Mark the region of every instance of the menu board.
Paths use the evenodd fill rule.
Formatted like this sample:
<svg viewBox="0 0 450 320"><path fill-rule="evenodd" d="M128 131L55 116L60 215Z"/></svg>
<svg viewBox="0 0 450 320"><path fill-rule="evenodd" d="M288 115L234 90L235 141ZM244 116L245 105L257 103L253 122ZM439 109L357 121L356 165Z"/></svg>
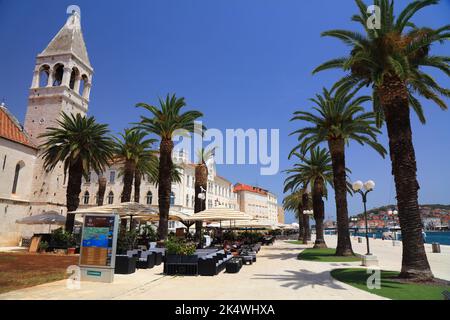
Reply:
<svg viewBox="0 0 450 320"><path fill-rule="evenodd" d="M98 266L111 267L112 265L113 249L115 240L114 237L114 233L116 221L116 216L105 216L87 215L85 216L82 240L82 246L80 260L80 264L86 266Z"/></svg>

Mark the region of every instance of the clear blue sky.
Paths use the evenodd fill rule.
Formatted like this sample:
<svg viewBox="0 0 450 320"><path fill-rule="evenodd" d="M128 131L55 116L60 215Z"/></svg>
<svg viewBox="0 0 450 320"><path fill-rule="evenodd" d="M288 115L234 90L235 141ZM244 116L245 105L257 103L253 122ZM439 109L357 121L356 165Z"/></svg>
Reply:
<svg viewBox="0 0 450 320"><path fill-rule="evenodd" d="M311 76L312 69L325 60L347 53L347 48L336 40L320 37L320 32L333 28L359 28L349 19L357 10L353 1L311 0L186 0L108 1L24 1L0 0L0 99L4 97L11 111L23 122L36 55L43 50L66 20L66 7L72 3L81 6L83 32L92 64L95 70L89 113L97 118L99 122L109 123L113 132L121 131L128 123L137 121L142 111L133 106L138 102L156 103L156 98L172 91L187 98L188 105L203 111L205 125L215 128L280 128L282 170L292 165L287 159L288 152L295 144L295 138L287 136L299 125L288 122L293 111L311 106L307 100L324 86L329 86L343 74L339 71L325 72L315 76ZM412 115L414 140L418 164L421 203L450 203L450 113L441 111L437 106L425 103L427 125L423 126ZM373 179L378 185L369 198L369 207L395 202L395 192L390 172L390 160L381 158L368 148L352 144L347 152L347 163L352 172L352 179ZM281 203L284 174L273 176L260 176L258 166L223 165L218 168L219 173L232 181L259 185L276 193ZM448 23L450 19L450 1L444 0L438 6L427 9L418 15L414 21L419 25L438 27ZM361 211L361 199L349 197L349 212L353 214ZM332 192L326 204L326 217L335 217L334 196ZM433 49L434 54L450 54L450 43ZM442 74L434 73L442 86L450 87L449 79ZM403 8L408 1L396 1L397 8ZM379 140L387 147L385 131Z"/></svg>

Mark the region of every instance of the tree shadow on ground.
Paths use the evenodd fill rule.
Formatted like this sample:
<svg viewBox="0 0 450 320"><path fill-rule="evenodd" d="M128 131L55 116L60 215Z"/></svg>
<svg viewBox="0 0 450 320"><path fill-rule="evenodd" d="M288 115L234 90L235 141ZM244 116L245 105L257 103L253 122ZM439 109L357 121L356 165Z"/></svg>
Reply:
<svg viewBox="0 0 450 320"><path fill-rule="evenodd" d="M324 271L319 273L315 273L308 270L302 269L298 271L290 270L284 270L289 274L257 274L251 279L268 280L276 280L282 283L281 286L295 290L310 286L313 288L316 286L321 286L339 290L348 290L339 284L339 281L333 279L330 274L330 271Z"/></svg>

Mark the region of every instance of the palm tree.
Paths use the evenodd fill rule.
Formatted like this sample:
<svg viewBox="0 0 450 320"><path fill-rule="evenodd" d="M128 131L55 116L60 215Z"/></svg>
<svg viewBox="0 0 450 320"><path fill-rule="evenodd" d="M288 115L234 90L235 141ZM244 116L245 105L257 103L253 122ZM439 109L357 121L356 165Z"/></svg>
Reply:
<svg viewBox="0 0 450 320"><path fill-rule="evenodd" d="M301 191L293 191L283 199L283 209L288 211L292 211L295 213L295 217L297 218L299 226L299 232L298 241L302 240L304 244L305 238L305 227L303 221L304 214L303 213L304 208L302 203L303 195Z"/></svg>
<svg viewBox="0 0 450 320"><path fill-rule="evenodd" d="M328 150L318 147L310 149L310 156L309 158L297 152L291 153L300 160L300 163L296 163L292 169L285 170L287 173L291 174L285 181L285 189L296 189L300 186L306 188L310 187L312 191L312 203L315 222L316 220L316 238L314 246L316 248L326 248L324 237L324 233L323 222L325 214L324 213L324 204L323 197L327 195L327 184L332 184L333 178L331 160Z"/></svg>
<svg viewBox="0 0 450 320"><path fill-rule="evenodd" d="M294 150L301 149L303 153L323 142L327 142L331 156L333 171L333 182L335 193L338 238L336 251L336 255L341 256L353 255L349 231L349 224L347 204L347 190L345 154L346 143L353 140L362 145L366 144L372 147L384 158L386 151L377 141L376 137L381 131L375 127L375 113L366 113L361 104L372 99L368 96L355 97L356 91L341 90L336 93L330 92L324 88L322 94L317 94L316 98L310 99L315 105L312 109L318 114L304 111L296 111L292 120L300 120L308 122L308 126L297 130L291 134L298 134L298 139L300 143Z"/></svg>
<svg viewBox="0 0 450 320"><path fill-rule="evenodd" d="M112 158L114 150L114 143L109 134L108 126L105 124L97 124L94 117L87 117L80 114L71 114L61 113L61 119L57 121L58 127L49 127L45 133L39 136L46 140L39 148L43 150L44 168L48 170L53 170L59 162L63 162L64 166L64 172L68 177L68 182L66 196L66 204L68 212L75 211L79 205L79 197L81 190L82 176L87 177L91 169L98 174L103 172L105 167ZM66 229L69 233L73 231L74 219L74 214L67 214Z"/></svg>
<svg viewBox="0 0 450 320"><path fill-rule="evenodd" d="M432 44L442 43L449 38L450 25L435 29L425 27L419 28L411 22L412 17L423 8L440 3L438 0L413 1L404 8L398 16L394 16L394 1L376 0L374 4L380 8L381 29L371 29L366 25L369 18L366 5L360 0L355 0L360 12L351 19L361 24L366 34L344 30L330 30L321 35L339 38L352 49L349 56L331 60L316 68L313 73L332 68L339 68L349 73L337 83L341 88L352 87L372 86L373 94L373 108L377 115L378 126L386 122L389 141L389 148L396 189L400 224L402 229L403 249L402 266L400 277L415 280L425 280L434 278L426 256L421 232L422 226L418 203L418 194L417 167L410 120L410 106L414 111L421 122L426 123L421 103L417 97L421 96L437 104L441 109L446 110L448 106L439 96L450 97L450 90L441 87L422 67L435 67L450 76L450 57L431 55L430 51Z"/></svg>
<svg viewBox="0 0 450 320"><path fill-rule="evenodd" d="M309 216L303 213L303 211L311 207L311 201L309 194L305 188L300 188L296 190L291 190L291 194L290 194L283 199L283 208L286 210L294 211L300 227L298 240L302 240L303 244L307 244L310 237ZM285 189L284 192L289 191L289 189Z"/></svg>
<svg viewBox="0 0 450 320"><path fill-rule="evenodd" d="M145 175L148 180L148 182L158 187L159 181L159 157L152 157L147 163L146 167L142 172L143 177L145 171ZM181 183L182 177L182 173L183 167L175 163L173 163L172 171L171 175L172 183Z"/></svg>
<svg viewBox="0 0 450 320"><path fill-rule="evenodd" d="M195 167L195 182L194 213L200 212L206 209L206 195L208 179L208 168L206 162L213 157L214 153L214 148L206 150L202 147L197 153L198 162ZM196 227L196 237L199 241L201 236L202 221L197 221L195 225ZM200 199L198 195L202 193L205 195L205 199Z"/></svg>
<svg viewBox="0 0 450 320"><path fill-rule="evenodd" d="M155 156L155 151L151 149L152 145L157 141L154 139L146 139L147 133L134 128L130 129L125 129L125 132L120 134L121 139L116 138L116 147L115 154L118 163L123 165L120 171L120 175L123 175L123 186L121 202L131 202L131 191L133 187L133 181L137 177L139 181L135 181L135 186L140 187L140 175L137 169L142 170L146 166L150 158ZM135 190L135 201L138 194ZM137 202L139 202L139 196Z"/></svg>
<svg viewBox="0 0 450 320"><path fill-rule="evenodd" d="M184 98L178 98L174 95L167 95L165 100L159 99L160 107L138 102L137 106L144 108L151 113L152 118L141 116L141 121L139 127L149 132L157 135L161 138L159 151L160 153L158 179L159 188L158 193L160 219L158 229L158 235L161 240L166 240L168 231L168 217L170 206L170 199L172 179L171 175L173 170L172 153L174 144L172 139L177 130L181 130L193 133L196 127L195 120L203 116L202 112L196 111L188 111L180 114L182 108L186 106Z"/></svg>
<svg viewBox="0 0 450 320"><path fill-rule="evenodd" d="M138 164L142 167L148 159L154 155L154 151L151 150L152 144L157 141L154 139L146 139L147 133L134 128L131 129L125 129L124 133L120 134L121 139L116 138L116 143L115 156L117 157L118 163L124 165L121 169L121 175L123 175L123 189L121 198L121 202L131 202L131 197L133 182Z"/></svg>

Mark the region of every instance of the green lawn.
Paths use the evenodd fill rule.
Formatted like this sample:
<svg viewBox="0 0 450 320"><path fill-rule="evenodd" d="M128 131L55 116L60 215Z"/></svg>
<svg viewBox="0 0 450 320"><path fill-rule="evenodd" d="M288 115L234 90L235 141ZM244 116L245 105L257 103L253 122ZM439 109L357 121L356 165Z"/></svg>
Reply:
<svg viewBox="0 0 450 320"><path fill-rule="evenodd" d="M287 240L289 241L284 241L291 244L300 244L298 245L303 244L302 241L298 240L297 240Z"/></svg>
<svg viewBox="0 0 450 320"><path fill-rule="evenodd" d="M367 278L372 275L367 273L366 269L356 268L347 268L345 269L336 269L331 271L331 275L336 279L360 289L380 296L395 300L443 300L442 292L446 290L450 291L450 286L410 283L403 283L393 280L400 273L392 271L381 271L381 289L369 289L367 286Z"/></svg>
<svg viewBox="0 0 450 320"><path fill-rule="evenodd" d="M298 259L303 260L323 262L352 262L361 261L361 258L354 256L348 256L344 257L340 256L335 256L336 249L332 248L323 248L319 249L309 248L304 250L298 255Z"/></svg>

